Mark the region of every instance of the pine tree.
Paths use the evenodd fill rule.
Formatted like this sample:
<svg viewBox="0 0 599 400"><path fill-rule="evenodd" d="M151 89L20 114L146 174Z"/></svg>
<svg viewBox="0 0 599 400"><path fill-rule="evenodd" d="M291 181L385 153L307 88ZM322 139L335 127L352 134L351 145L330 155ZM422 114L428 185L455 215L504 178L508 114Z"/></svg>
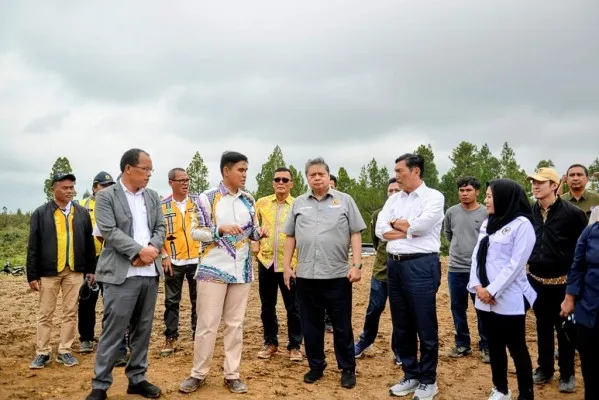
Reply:
<svg viewBox="0 0 599 400"><path fill-rule="evenodd" d="M51 171L49 175L49 178L44 181L44 191L47 201L53 200L54 196L52 190L52 181L54 176L58 173L72 173L72 169L69 160L65 157L58 157L54 163L52 167Z"/></svg>
<svg viewBox="0 0 599 400"><path fill-rule="evenodd" d="M305 183L302 173L297 170L293 165L290 165L289 168L291 172L292 180L294 182L294 186L291 190L291 196L297 197L303 194L307 191L307 186Z"/></svg>
<svg viewBox="0 0 599 400"><path fill-rule="evenodd" d="M595 191L599 190L599 177L594 175L599 172L599 157L597 157L589 167L588 169L589 171L589 175L590 189L594 191Z"/></svg>
<svg viewBox="0 0 599 400"><path fill-rule="evenodd" d="M538 172L540 168L555 168L555 166L552 160L550 159L548 160L543 160L539 161L535 169L535 172Z"/></svg>
<svg viewBox="0 0 599 400"><path fill-rule="evenodd" d="M502 148L500 159L500 173L502 178L510 179L515 181L522 186L525 190L529 190L530 186L527 181L527 176L526 172L522 169L516 160L516 156L514 150L509 146L508 142L505 142Z"/></svg>
<svg viewBox="0 0 599 400"><path fill-rule="evenodd" d="M272 185L272 181L275 171L277 168L286 166L280 147L277 145L269 156L267 162L263 164L260 172L256 177L257 184L256 199L273 193Z"/></svg>
<svg viewBox="0 0 599 400"><path fill-rule="evenodd" d="M209 183L208 181L209 173L208 169L203 160L203 159L197 150L195 154L192 159L192 160L186 170L187 173L190 180L189 185L189 192L194 194L198 194L203 192L209 188Z"/></svg>
<svg viewBox="0 0 599 400"><path fill-rule="evenodd" d="M432 147L429 143L427 146L421 144L413 153L421 156L424 160L424 173L422 177L427 186L436 189L440 187L439 175L438 170L434 161L434 155Z"/></svg>
<svg viewBox="0 0 599 400"><path fill-rule="evenodd" d="M337 180L338 178L337 187L338 191L349 193L356 184L356 183L349 175L347 171L344 167L340 167L337 174Z"/></svg>

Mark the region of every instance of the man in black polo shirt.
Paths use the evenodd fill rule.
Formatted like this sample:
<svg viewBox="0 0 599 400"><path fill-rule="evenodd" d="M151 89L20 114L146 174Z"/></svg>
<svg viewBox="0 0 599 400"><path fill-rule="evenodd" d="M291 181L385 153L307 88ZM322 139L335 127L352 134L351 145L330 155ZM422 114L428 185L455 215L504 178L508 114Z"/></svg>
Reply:
<svg viewBox="0 0 599 400"><path fill-rule="evenodd" d="M540 168L536 174L532 174L527 177L532 183L532 191L536 201L532 208L533 212L533 223L536 235L536 242L529 261L528 278L538 297L533 307L536 316L538 343L538 368L534 371L533 379L536 384L543 384L552 380L554 372L554 330L557 330L560 374L559 391L573 393L576 388L574 376L574 348L560 328L562 321L560 316L561 304L565 295L567 273L572 263L576 243L587 222L586 214L577 207L557 196L556 192L560 179L556 171L551 168Z"/></svg>

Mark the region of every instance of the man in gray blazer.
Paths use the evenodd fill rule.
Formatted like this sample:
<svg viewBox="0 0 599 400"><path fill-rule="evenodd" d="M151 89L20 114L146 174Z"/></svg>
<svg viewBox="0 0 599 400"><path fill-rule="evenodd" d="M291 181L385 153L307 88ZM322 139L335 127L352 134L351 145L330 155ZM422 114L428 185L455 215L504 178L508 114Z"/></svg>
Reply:
<svg viewBox="0 0 599 400"><path fill-rule="evenodd" d="M141 395L147 398L158 398L161 393L160 388L148 382L146 378L148 351L158 287L159 276L164 276L159 256L165 237L165 225L159 196L155 191L146 188L153 170L150 155L141 149L131 149L123 154L120 164L122 177L116 184L98 193L96 201L96 223L104 239L104 245L97 264L96 279L103 284L104 291L103 295L104 309L103 328L98 345L91 391L86 400L103 400L107 398L106 392L112 383L112 371L118 355L120 344L128 326L130 327L130 338L131 356L125 370L129 382L127 393Z"/></svg>

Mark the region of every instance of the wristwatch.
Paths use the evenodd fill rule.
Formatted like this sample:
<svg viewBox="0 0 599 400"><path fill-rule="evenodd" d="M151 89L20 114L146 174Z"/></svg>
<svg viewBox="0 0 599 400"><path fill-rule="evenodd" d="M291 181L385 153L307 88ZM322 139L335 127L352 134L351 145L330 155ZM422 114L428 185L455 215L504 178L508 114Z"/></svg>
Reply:
<svg viewBox="0 0 599 400"><path fill-rule="evenodd" d="M392 218L394 219L391 219L389 223L390 223L390 226L394 229L395 229L394 227L394 223L399 219L395 218Z"/></svg>
<svg viewBox="0 0 599 400"><path fill-rule="evenodd" d="M168 258L169 257L168 253L165 253L161 255L161 259L164 260Z"/></svg>
<svg viewBox="0 0 599 400"><path fill-rule="evenodd" d="M360 271L362 268L362 264L353 264L354 269L355 268L358 268Z"/></svg>

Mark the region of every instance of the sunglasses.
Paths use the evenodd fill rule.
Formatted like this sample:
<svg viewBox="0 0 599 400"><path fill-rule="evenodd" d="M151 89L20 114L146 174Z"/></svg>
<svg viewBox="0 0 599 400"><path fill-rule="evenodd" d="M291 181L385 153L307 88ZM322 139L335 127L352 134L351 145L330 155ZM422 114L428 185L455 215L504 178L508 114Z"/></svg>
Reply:
<svg viewBox="0 0 599 400"><path fill-rule="evenodd" d="M283 182L281 183L289 183L290 181L290 179L285 177L281 178L282 177L277 177L272 180L277 183Z"/></svg>

